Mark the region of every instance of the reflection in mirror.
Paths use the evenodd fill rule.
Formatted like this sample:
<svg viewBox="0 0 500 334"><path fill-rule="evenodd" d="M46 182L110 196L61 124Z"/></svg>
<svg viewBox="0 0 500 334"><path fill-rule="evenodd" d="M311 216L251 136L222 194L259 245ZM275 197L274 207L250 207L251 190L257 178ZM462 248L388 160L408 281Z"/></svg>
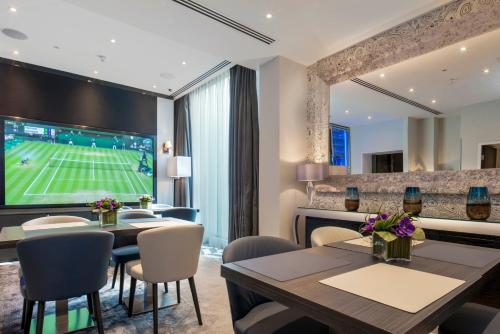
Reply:
<svg viewBox="0 0 500 334"><path fill-rule="evenodd" d="M350 80L331 86L330 137L330 161L332 174L351 174L474 169L485 168L500 168L500 29L473 38Z"/></svg>

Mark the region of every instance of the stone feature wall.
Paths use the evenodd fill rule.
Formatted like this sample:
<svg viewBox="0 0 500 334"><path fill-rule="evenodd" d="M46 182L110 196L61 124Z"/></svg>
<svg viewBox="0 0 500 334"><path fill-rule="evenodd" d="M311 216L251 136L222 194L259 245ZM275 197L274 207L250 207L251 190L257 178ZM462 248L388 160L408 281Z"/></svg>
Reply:
<svg viewBox="0 0 500 334"><path fill-rule="evenodd" d="M421 215L427 217L458 219L468 220L466 213L466 195L470 186L487 186L491 195L492 205L492 212L489 221L500 222L500 169L488 169L486 170L450 171L430 172L419 172L384 174L365 174L340 176L331 176L328 180L315 184L316 195L311 208L337 210L344 210L345 188L351 186L358 187L360 194L360 207L359 212L376 212L380 207L383 211L394 212L402 209L402 204L404 191L407 186L419 186L423 195L423 209Z"/></svg>

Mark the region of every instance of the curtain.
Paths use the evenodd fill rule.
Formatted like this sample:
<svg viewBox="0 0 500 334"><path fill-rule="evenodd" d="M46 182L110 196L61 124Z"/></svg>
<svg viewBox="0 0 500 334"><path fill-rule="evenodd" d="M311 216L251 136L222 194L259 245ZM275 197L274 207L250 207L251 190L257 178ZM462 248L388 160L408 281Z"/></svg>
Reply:
<svg viewBox="0 0 500 334"><path fill-rule="evenodd" d="M192 156L191 131L190 106L189 96L186 95L174 101L174 155L179 156ZM174 180L174 206L179 207L192 207L193 200L192 197L192 178L182 178Z"/></svg>
<svg viewBox="0 0 500 334"><path fill-rule="evenodd" d="M193 206L200 210L198 217L199 221L205 228L204 243L213 247L222 248L227 245L228 235L228 207L229 201L228 197L229 189L228 181L229 133L229 73L226 72L193 91L190 95L192 134L193 192Z"/></svg>
<svg viewBox="0 0 500 334"><path fill-rule="evenodd" d="M246 236L258 235L258 185L259 163L259 133L256 76L256 71L237 65L230 69L230 117L229 126L230 130L229 143L229 241Z"/></svg>

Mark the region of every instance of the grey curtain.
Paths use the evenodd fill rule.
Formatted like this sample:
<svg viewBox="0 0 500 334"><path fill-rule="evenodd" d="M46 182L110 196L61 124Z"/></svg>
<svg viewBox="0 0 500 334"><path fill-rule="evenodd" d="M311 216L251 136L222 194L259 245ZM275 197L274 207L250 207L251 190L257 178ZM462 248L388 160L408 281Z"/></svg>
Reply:
<svg viewBox="0 0 500 334"><path fill-rule="evenodd" d="M190 114L189 95L186 95L174 101L174 156L187 156L191 157L192 150L191 149L191 131ZM174 180L174 206L179 207L192 207L192 178L182 178Z"/></svg>
<svg viewBox="0 0 500 334"><path fill-rule="evenodd" d="M245 236L258 235L258 186L259 164L259 137L256 71L237 65L230 69L230 118L229 125L230 129L229 146L229 242Z"/></svg>

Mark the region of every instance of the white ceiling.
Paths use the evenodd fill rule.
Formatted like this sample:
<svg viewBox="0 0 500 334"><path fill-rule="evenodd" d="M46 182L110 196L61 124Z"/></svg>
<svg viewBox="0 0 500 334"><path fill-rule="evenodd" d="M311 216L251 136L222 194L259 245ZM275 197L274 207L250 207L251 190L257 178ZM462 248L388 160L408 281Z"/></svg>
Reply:
<svg viewBox="0 0 500 334"><path fill-rule="evenodd" d="M500 29L473 38L400 63L359 77L360 79L437 110L445 114L452 114L469 105L500 99ZM332 86L332 90L337 98L332 100L332 119L339 118L347 124L358 124L362 119L366 124L369 113L373 115L373 121L377 119L384 120L389 117L428 117L435 115L421 110L420 115L414 116L415 107L391 98L351 82L347 82ZM350 108L356 112L360 119L351 119L344 114L344 110ZM464 53L460 50L464 45L467 49ZM488 69L489 73L484 73L483 69ZM434 98L437 103L431 103ZM379 76L384 73L384 77ZM411 87L414 91L410 92Z"/></svg>
<svg viewBox="0 0 500 334"><path fill-rule="evenodd" d="M197 0L202 4L275 39L275 43L267 45L169 0L0 0L0 28L15 28L27 34L30 38L24 41L14 40L0 34L0 57L17 59L26 62L170 95L169 89L176 90L225 59L249 66L255 66L274 56L281 55L308 66L323 57L444 3L448 0L420 0L416 1L382 0L368 2L364 0L316 0L312 1L294 0ZM101 54L107 57L103 64L96 56ZM173 76L166 79L160 77L160 73L167 73ZM17 12L13 13L8 10L9 6L17 7ZM267 13L273 13L273 19L264 18ZM114 37L118 42L112 45L109 40ZM16 57L11 53L15 50L20 52Z"/></svg>

